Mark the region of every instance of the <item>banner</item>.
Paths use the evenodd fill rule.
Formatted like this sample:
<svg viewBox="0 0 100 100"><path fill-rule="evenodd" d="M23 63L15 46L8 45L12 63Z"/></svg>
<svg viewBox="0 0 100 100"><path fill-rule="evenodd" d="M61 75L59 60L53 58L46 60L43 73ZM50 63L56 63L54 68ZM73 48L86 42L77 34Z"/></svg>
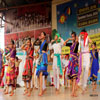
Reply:
<svg viewBox="0 0 100 100"><path fill-rule="evenodd" d="M78 36L82 29L85 29L88 33L90 35L98 33L100 33L100 0L72 0L69 2L57 5L57 30L61 35L61 37L65 40L69 38L70 38L72 31L75 31Z"/></svg>
<svg viewBox="0 0 100 100"><path fill-rule="evenodd" d="M64 46L62 48L61 54L64 55L66 54L70 54L70 47Z"/></svg>
<svg viewBox="0 0 100 100"><path fill-rule="evenodd" d="M77 26L80 27L78 28L83 27L91 25L96 24L99 22L98 13L98 5L96 1L94 4L87 6L83 8L79 8L77 12Z"/></svg>
<svg viewBox="0 0 100 100"><path fill-rule="evenodd" d="M98 34L89 35L89 36L92 41L92 42L96 42L97 49L100 49L100 33L96 33ZM91 50L91 46L90 44L90 48Z"/></svg>

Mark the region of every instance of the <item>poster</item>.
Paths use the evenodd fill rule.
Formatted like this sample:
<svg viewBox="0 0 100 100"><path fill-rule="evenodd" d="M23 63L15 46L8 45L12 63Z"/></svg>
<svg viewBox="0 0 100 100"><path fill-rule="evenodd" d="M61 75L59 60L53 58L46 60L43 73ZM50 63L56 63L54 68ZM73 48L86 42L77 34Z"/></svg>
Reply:
<svg viewBox="0 0 100 100"><path fill-rule="evenodd" d="M72 1L58 5L57 6L57 30L61 35L61 37L65 40L70 37L71 34L73 30L74 31L78 34L77 35L81 32L82 29L86 29L86 30L88 33L90 35L98 33L100 33L100 0L72 0Z"/></svg>

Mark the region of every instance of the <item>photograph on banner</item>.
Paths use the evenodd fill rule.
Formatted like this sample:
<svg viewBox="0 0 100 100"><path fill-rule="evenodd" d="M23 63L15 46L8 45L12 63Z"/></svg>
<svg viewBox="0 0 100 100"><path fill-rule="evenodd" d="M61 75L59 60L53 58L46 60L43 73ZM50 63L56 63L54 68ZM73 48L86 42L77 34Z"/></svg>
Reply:
<svg viewBox="0 0 100 100"><path fill-rule="evenodd" d="M5 12L5 17L8 22L9 23L5 23L5 45L8 45L12 38L14 40L16 44L16 48L18 48L28 39L26 38L31 38L32 41L34 41L39 35L42 31L46 32L48 37L51 35L51 8L50 4L49 4L40 4L35 7L34 6L34 5L29 6L25 7L20 7L15 9L11 9ZM46 6L48 5L48 7Z"/></svg>

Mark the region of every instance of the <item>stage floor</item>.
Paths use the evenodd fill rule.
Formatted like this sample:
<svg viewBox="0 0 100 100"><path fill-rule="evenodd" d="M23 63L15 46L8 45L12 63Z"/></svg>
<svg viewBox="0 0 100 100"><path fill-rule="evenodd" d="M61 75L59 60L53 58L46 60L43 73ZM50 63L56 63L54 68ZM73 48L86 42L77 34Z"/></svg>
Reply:
<svg viewBox="0 0 100 100"><path fill-rule="evenodd" d="M90 96L91 92L91 88L89 85L88 92L87 90L86 94L82 95L80 90L79 92L78 90L78 97L73 98L73 97L70 96L71 90L70 92L70 88L64 89L64 87L61 87L60 92L58 95L56 95L54 87L47 87L47 90L43 96L39 97L38 94L38 90L35 90L35 88L32 92L32 95L29 97L23 95L24 88L17 88L16 92L15 92L14 96L10 97L9 95L4 95L3 93L3 89L0 89L0 100L95 100L93 99L98 100L100 100L100 86L98 86L97 90L98 96Z"/></svg>

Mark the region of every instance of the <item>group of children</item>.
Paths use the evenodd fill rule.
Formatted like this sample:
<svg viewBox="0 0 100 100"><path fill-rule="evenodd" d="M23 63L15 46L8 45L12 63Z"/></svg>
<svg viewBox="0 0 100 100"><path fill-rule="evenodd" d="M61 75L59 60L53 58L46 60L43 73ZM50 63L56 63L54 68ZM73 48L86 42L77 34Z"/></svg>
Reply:
<svg viewBox="0 0 100 100"><path fill-rule="evenodd" d="M21 49L25 51L26 51L26 59L22 75L22 79L24 82L25 87L24 94L30 96L31 94L31 83L33 83L33 87L35 87L35 89L39 89L39 96L42 96L44 92L46 89L46 84L48 73L47 71L48 67L48 57L47 52L48 50L52 50L54 51L52 55L53 61L52 69L53 69L54 84L55 88L56 94L58 94L60 89L60 78L63 74L63 69L62 67L64 63L64 65L65 70L64 75L65 85L67 82L67 80L71 80L72 90L71 96L74 97L78 96L77 95L77 91L80 87L82 90L82 94L84 94L87 88L87 84L89 76L88 73L89 73L89 69L91 69L90 77L90 81L92 81L93 88L93 92L95 90L97 85L96 84L99 67L99 58L98 54L99 50L96 47L96 43L92 41L91 40L88 36L88 33L84 30L82 30L79 35L79 38L74 31L73 33L72 31L71 37L65 41L61 38L59 33L56 33L54 40L51 40L51 41L48 46L48 43L46 39L46 33L44 32L42 32L37 40L33 43L32 43L30 38L28 39L27 39L26 43L21 46ZM12 88L10 95L11 97L14 93L14 91L16 87L17 82L17 78L19 71L19 65L22 60L17 58L16 55L16 48L14 42L13 40L9 48L7 46L6 50L7 50L10 52L6 54L6 60L8 61L7 66L6 78L5 85L6 86L4 94L8 94L9 86L13 87ZM63 46L69 46L70 48L70 54L65 56L65 62L63 63L61 56L61 50ZM2 68L1 73L5 73L3 72L4 70L3 69L6 65L4 64ZM91 43L92 50L89 49L89 43ZM4 74L0 74L2 78L3 79ZM35 49L35 47L36 46L39 48ZM90 56L91 53L91 58ZM70 81L69 84L70 86Z"/></svg>

